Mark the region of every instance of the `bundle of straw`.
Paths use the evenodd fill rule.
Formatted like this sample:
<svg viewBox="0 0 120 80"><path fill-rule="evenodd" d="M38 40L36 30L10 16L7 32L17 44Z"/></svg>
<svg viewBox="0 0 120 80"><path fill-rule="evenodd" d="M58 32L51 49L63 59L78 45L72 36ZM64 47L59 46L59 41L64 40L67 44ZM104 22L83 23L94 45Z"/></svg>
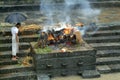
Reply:
<svg viewBox="0 0 120 80"><path fill-rule="evenodd" d="M19 29L20 32L28 31L39 30L43 28L39 25L33 24L32 24L30 25L21 26Z"/></svg>

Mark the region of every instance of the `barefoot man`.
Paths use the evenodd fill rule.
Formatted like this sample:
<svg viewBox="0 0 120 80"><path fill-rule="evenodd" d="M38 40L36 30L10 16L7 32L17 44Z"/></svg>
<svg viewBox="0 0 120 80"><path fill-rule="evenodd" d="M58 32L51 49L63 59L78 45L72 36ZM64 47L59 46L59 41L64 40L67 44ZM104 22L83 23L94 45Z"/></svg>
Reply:
<svg viewBox="0 0 120 80"><path fill-rule="evenodd" d="M17 60L19 58L16 56L16 52L17 53L19 49L19 44L18 46L19 42L18 33L19 29L18 29L21 25L22 24L18 23L16 25L11 28L12 38L12 60Z"/></svg>

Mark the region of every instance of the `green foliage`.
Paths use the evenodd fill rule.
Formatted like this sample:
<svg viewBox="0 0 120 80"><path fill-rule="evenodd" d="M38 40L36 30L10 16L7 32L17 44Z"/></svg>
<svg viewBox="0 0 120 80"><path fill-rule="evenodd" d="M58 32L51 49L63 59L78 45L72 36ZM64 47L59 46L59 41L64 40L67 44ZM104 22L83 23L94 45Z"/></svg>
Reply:
<svg viewBox="0 0 120 80"><path fill-rule="evenodd" d="M38 54L44 54L52 52L52 49L48 46L44 48L39 48L35 49L35 52Z"/></svg>

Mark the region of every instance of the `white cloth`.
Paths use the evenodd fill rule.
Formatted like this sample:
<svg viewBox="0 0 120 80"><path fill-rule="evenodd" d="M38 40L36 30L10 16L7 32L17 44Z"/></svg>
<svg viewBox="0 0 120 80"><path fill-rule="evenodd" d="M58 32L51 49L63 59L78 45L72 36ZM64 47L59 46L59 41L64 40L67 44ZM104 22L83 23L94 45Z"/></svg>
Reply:
<svg viewBox="0 0 120 80"><path fill-rule="evenodd" d="M18 28L17 27L13 27L11 28L12 38L12 55L15 56L16 56L16 52L17 53L19 49L18 48L18 42L16 40L16 35L18 32Z"/></svg>
<svg viewBox="0 0 120 80"><path fill-rule="evenodd" d="M87 29L85 26L81 27L77 26L79 27L75 27L78 28L76 29L80 31L82 36L84 36L86 32L86 28Z"/></svg>

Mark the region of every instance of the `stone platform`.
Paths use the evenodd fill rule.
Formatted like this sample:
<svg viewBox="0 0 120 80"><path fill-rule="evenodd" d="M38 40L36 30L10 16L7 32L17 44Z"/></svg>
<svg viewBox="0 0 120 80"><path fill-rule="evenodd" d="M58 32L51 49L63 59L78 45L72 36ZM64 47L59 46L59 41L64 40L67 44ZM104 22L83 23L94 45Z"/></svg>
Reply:
<svg viewBox="0 0 120 80"><path fill-rule="evenodd" d="M50 77L62 76L75 75L80 75L85 78L101 77L100 76L100 75L98 71L97 72L95 64L96 62L96 50L92 48L86 44L85 43L86 47L82 48L78 51L68 52L64 52L52 53L44 54L36 53L34 56L34 60L36 71L39 76L38 77L41 75L46 75Z"/></svg>

